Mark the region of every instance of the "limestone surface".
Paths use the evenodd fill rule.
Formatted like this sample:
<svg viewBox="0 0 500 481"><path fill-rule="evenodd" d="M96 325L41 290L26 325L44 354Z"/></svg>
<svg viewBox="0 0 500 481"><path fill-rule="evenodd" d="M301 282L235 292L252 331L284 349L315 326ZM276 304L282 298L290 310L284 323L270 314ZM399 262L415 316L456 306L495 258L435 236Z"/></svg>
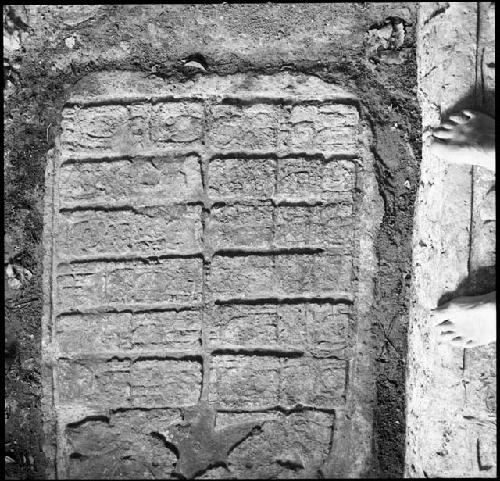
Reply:
<svg viewBox="0 0 500 481"><path fill-rule="evenodd" d="M46 413L56 432L55 475L70 478L217 476L221 469L227 475L241 477L288 477L341 475L331 439L338 436L359 447L350 476L369 471L372 457L370 398L373 386L369 349L369 308L374 268L373 237L382 215L363 118L357 99L342 89L301 74L207 76L179 85L132 72L107 72L82 79L62 110L62 133L47 172L46 251L45 271L50 283L44 322L45 397L52 410ZM231 432L231 442L220 437Z"/></svg>
<svg viewBox="0 0 500 481"><path fill-rule="evenodd" d="M495 290L495 231L496 221L493 207L495 195L495 174L482 167L447 163L433 155L424 141L422 153L421 177L416 206L413 246L414 290L410 318L408 354L405 473L407 477L496 477L496 343L465 350L438 343L438 331L429 318L430 310L449 299L466 295L480 295ZM450 114L468 107L495 116L494 51L495 2L421 2L419 14L418 71L419 94L424 132L436 127Z"/></svg>

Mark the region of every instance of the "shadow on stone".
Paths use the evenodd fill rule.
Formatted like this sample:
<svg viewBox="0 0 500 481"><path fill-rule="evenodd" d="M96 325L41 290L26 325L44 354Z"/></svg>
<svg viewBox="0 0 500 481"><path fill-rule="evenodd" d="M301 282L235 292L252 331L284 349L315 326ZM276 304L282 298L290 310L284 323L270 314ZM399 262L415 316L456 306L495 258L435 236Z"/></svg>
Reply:
<svg viewBox="0 0 500 481"><path fill-rule="evenodd" d="M438 307L457 297L464 296L473 296L486 294L496 289L496 266L484 266L472 271L468 277L462 280L454 291L445 292L440 298L438 302Z"/></svg>
<svg viewBox="0 0 500 481"><path fill-rule="evenodd" d="M469 92L449 108L441 112L442 121L443 120L454 113L463 109L468 109L480 111L491 115L492 113L488 107L486 103L486 99L490 99L495 98L495 92L491 90L484 89L482 96L479 95L475 88L471 88Z"/></svg>

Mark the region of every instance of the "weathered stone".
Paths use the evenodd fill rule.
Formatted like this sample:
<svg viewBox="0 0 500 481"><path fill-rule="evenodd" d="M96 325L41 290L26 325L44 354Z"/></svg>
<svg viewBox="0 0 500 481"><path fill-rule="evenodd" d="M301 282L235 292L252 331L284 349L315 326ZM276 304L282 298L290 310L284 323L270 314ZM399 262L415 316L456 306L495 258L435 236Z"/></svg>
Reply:
<svg viewBox="0 0 500 481"><path fill-rule="evenodd" d="M208 146L218 150L238 152L243 151L271 151L276 149L280 120L283 115L282 107L273 105L257 104L249 106L215 105L212 109L212 122L207 136Z"/></svg>
<svg viewBox="0 0 500 481"><path fill-rule="evenodd" d="M150 204L153 199L157 204L180 202L196 199L201 195L202 190L201 169L197 156L177 157L165 156L149 159L118 160L100 163L87 163L82 161L64 164L61 168L60 175L60 192L61 203L63 207L109 204L141 205Z"/></svg>
<svg viewBox="0 0 500 481"><path fill-rule="evenodd" d="M67 477L78 479L135 478L146 479L169 478L173 473L177 457L173 451L160 439L152 434L156 431L164 429L171 424L180 420L180 412L176 410L160 410L152 409L147 411L137 410L129 410L118 412L108 417L101 417L86 419L71 424L66 427L66 432L68 441L69 463Z"/></svg>
<svg viewBox="0 0 500 481"><path fill-rule="evenodd" d="M207 223L207 242L213 249L236 248L270 248L315 247L351 246L354 234L352 229L353 221L349 217L352 212L352 205L346 204L339 204L324 206L294 206L282 205L275 207L269 202L257 205L226 205L219 207L213 207Z"/></svg>
<svg viewBox="0 0 500 481"><path fill-rule="evenodd" d="M243 421L246 410L266 409L263 464L278 477L315 475L326 462L333 426L333 410L344 409L349 388L369 376L359 370L347 377L348 366L359 358L366 335L359 332L358 317L365 319L369 303L358 305L358 292L371 293L372 247L377 216L366 225L357 216L379 211L371 159L366 153L356 101L348 94L315 78L288 75L229 77L204 76L178 84L123 72L83 79L64 107L60 145L48 176L55 179L52 210L47 210L47 279L51 285L46 320L47 365L53 365L57 395L58 435L58 473L76 477L215 477L224 465L230 474L257 476L262 469L242 465L255 448L239 447L259 434L252 429L262 424L259 419ZM232 417L215 410L237 410L242 420L222 428L214 420ZM154 426L147 413L153 412L177 419ZM364 414L360 430L364 433L370 430L370 414ZM365 465L370 455L366 437L361 464ZM137 451L141 445L164 462ZM172 447L180 458L172 472ZM338 436L352 436L342 424ZM359 255L368 266L359 269ZM181 422L175 408L183 408ZM99 420L103 411L109 421Z"/></svg>
<svg viewBox="0 0 500 481"><path fill-rule="evenodd" d="M346 361L334 359L327 359L293 358L284 360L281 375L281 383L280 404L291 406L299 404L310 405L317 407L334 408L342 404L345 396L347 367Z"/></svg>
<svg viewBox="0 0 500 481"><path fill-rule="evenodd" d="M202 264L201 259L171 259L161 260L157 263L148 265L136 262L110 263L103 263L95 262L60 266L57 285L59 292L59 309L63 311L70 311L83 308L90 308L107 304L183 303L193 303L201 300L202 280Z"/></svg>
<svg viewBox="0 0 500 481"><path fill-rule="evenodd" d="M344 153L353 155L357 153L357 138L359 118L357 110L353 105L325 104L320 106L310 105L300 105L292 107L289 117L286 121L285 126L281 125L279 147L303 152L307 151Z"/></svg>
<svg viewBox="0 0 500 481"><path fill-rule="evenodd" d="M291 349L314 353L318 355L327 355L345 356L348 343L348 330L349 308L341 305L305 303L302 304L258 305L215 306L208 316L210 345L216 348L230 348L243 347L248 348Z"/></svg>
<svg viewBox="0 0 500 481"><path fill-rule="evenodd" d="M59 347L63 353L71 354L96 352L100 353L120 351L153 350L157 349L175 351L183 350L192 351L199 348L201 340L201 313L197 311L166 311L133 314L125 313L116 314L112 313L77 315L62 315L57 320L57 338Z"/></svg>
<svg viewBox="0 0 500 481"><path fill-rule="evenodd" d="M93 106L82 108L77 107L65 109L63 113L61 144L64 155L73 158L80 158L118 154L122 155L141 154L145 151L157 150L161 148L178 147L191 147L197 145L201 141L204 112L202 104L187 102L170 102L157 104L153 107L147 104L139 104L127 106L113 105Z"/></svg>
<svg viewBox="0 0 500 481"><path fill-rule="evenodd" d="M271 247L273 240L273 229L274 225L273 212L274 210L270 202L262 205L230 205L219 207L213 207L207 223L207 243L214 249L234 248L243 247Z"/></svg>
<svg viewBox="0 0 500 481"><path fill-rule="evenodd" d="M211 199L218 201L236 198L242 201L253 199L257 200L272 199L275 193L276 175L277 164L276 160L268 158L263 159L257 158L228 158L220 159L216 158L210 161L209 168L209 174L208 193Z"/></svg>
<svg viewBox="0 0 500 481"><path fill-rule="evenodd" d="M354 240L352 213L352 204L346 203L323 206L306 207L300 206L279 206L276 210L274 245L278 247L330 247L339 246L352 247Z"/></svg>
<svg viewBox="0 0 500 481"><path fill-rule="evenodd" d="M238 478L251 479L291 479L295 478L304 479L316 477L319 470L323 465L330 450L331 434L335 431L333 414L316 411L303 411L285 415L280 413L220 413L217 418L217 422L224 426L251 421L262 423L262 431L238 445L229 456L229 466L231 470Z"/></svg>
<svg viewBox="0 0 500 481"><path fill-rule="evenodd" d="M60 361L58 371L60 402L64 404L79 405L91 405L113 407L137 406L150 407L176 405L187 405L197 402L200 394L201 384L201 366L198 362L179 360L141 360L134 362L127 360L111 360L104 363L98 363L94 361L83 361L77 362Z"/></svg>
<svg viewBox="0 0 500 481"><path fill-rule="evenodd" d="M254 255L245 257L239 256L233 257L215 256L210 270L210 287L216 299L281 297L285 296L300 297L306 294L312 294L316 296L328 296L340 291L347 291L351 288L352 272L352 260L349 256L339 252L339 255L315 255L311 254L266 256Z"/></svg>
<svg viewBox="0 0 500 481"><path fill-rule="evenodd" d="M187 206L178 205L166 207L152 207L133 210L126 209L112 212L90 210L65 213L60 216L60 233L58 249L62 258L93 256L98 255L104 257L116 254L131 254L149 256L170 253L181 253L187 251L200 252L202 248L201 237L202 231L201 206Z"/></svg>
<svg viewBox="0 0 500 481"><path fill-rule="evenodd" d="M132 365L130 383L132 405L146 407L185 405L193 404L197 402L201 393L202 368L199 362L179 360L144 360L136 362Z"/></svg>
<svg viewBox="0 0 500 481"><path fill-rule="evenodd" d="M268 356L252 356L220 355L213 358L210 375L211 388L208 401L216 403L222 407L251 409L272 407L279 404L280 359Z"/></svg>
<svg viewBox="0 0 500 481"><path fill-rule="evenodd" d="M267 408L277 405L292 406L299 404L311 405L318 407L332 408L342 403L346 385L346 362L332 359L290 358L278 358L270 356L249 356L241 357L229 355L218 355L214 357L211 372L212 389L209 396L210 401L218 403L221 407L228 408L244 407L248 409Z"/></svg>
<svg viewBox="0 0 500 481"><path fill-rule="evenodd" d="M316 158L291 158L280 159L278 166L277 195L280 200L303 202L332 202L344 200L352 200L352 191L355 185L355 170L353 162L347 161L331 161L325 162Z"/></svg>
<svg viewBox="0 0 500 481"><path fill-rule="evenodd" d="M189 479L201 474L212 466L227 466L227 460L228 452L243 440L254 432L259 430L260 422L247 422L218 429L215 429L216 412L206 403L201 403L193 408L189 408L184 411L184 422L159 433L170 443L174 444L179 452L179 459L175 473Z"/></svg>

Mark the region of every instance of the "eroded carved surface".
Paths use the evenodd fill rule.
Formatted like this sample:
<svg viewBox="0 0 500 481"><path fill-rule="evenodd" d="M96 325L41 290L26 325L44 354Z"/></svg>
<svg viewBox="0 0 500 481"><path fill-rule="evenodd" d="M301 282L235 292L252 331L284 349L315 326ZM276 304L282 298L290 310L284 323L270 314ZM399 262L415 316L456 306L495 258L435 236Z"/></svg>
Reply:
<svg viewBox="0 0 500 481"><path fill-rule="evenodd" d="M45 320L44 357L54 379L53 405L57 427L57 475L64 477L167 477L171 476L304 477L336 473L335 452L331 451L333 434L359 444L355 469L366 473L370 460L370 416L368 407L372 383L369 354L357 360L369 341L368 315L373 268L372 241L381 211L359 105L348 93L310 77L281 74L273 77L257 76L202 77L193 83L173 85L137 74L112 72L81 81L63 111L62 136L47 177L54 196L47 199L46 229L47 265L52 291ZM92 82L102 85L99 95L85 89ZM356 433L348 427L349 418L356 422Z"/></svg>

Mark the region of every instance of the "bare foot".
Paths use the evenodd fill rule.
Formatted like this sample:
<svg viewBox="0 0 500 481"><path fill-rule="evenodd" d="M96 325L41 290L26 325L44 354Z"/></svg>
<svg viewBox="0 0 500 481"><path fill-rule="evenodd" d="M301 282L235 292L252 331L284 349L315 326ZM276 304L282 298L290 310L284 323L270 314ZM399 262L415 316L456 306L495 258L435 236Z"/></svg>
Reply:
<svg viewBox="0 0 500 481"><path fill-rule="evenodd" d="M459 297L431 311L431 316L436 323L435 326L441 329L439 337L441 342L447 342L454 346L464 348L469 348L488 344L496 341L496 291L482 296Z"/></svg>
<svg viewBox="0 0 500 481"><path fill-rule="evenodd" d="M495 172L495 119L486 114L469 110L464 110L460 113L450 116L448 121L443 123L432 132L430 148L433 154L451 163L480 165Z"/></svg>

